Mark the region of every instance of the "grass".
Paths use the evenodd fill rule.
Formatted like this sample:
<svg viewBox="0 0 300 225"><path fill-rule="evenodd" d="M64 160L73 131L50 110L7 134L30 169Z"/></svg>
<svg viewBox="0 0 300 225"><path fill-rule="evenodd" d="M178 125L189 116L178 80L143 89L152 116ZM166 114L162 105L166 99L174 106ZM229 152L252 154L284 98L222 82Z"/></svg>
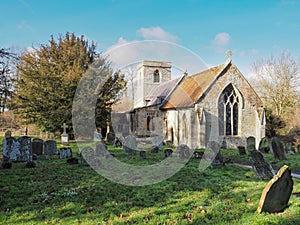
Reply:
<svg viewBox="0 0 300 225"><path fill-rule="evenodd" d="M172 177L159 183L147 186L139 187L126 186L114 183L102 177L89 167L78 165L68 165L64 159L44 160L36 161L36 168L30 169L24 169L24 163L14 163L11 170L0 169L0 224L300 224L300 198L293 194L290 199L288 208L282 213L271 214L265 213L259 214L255 213L263 189L268 181L257 180L255 173L251 170L228 164L224 168L207 169L200 172L198 168L199 160L193 159L182 169ZM149 154L146 160L140 160L139 157L126 156L121 149L109 146L109 151L115 154L119 160L136 165L149 165L165 158L162 151L157 154ZM222 150L222 154L236 158L237 150ZM294 179L294 193L300 192L300 184L299 180ZM70 143L73 152L77 151L75 143ZM241 161L246 163L249 158L242 156Z"/></svg>

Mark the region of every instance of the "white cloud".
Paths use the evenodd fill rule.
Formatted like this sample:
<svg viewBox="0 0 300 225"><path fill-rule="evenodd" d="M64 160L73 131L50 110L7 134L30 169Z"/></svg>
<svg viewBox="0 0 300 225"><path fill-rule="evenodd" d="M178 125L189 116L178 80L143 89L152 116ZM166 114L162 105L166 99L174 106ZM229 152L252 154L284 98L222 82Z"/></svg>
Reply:
<svg viewBox="0 0 300 225"><path fill-rule="evenodd" d="M162 29L161 27L157 26L156 27L142 28L136 31L137 35L149 40L150 39L161 40L175 42L178 40L178 37L173 35L170 33Z"/></svg>
<svg viewBox="0 0 300 225"><path fill-rule="evenodd" d="M231 39L230 35L228 33L224 32L220 33L218 33L215 37L212 42L214 45L221 46L225 46L229 44Z"/></svg>

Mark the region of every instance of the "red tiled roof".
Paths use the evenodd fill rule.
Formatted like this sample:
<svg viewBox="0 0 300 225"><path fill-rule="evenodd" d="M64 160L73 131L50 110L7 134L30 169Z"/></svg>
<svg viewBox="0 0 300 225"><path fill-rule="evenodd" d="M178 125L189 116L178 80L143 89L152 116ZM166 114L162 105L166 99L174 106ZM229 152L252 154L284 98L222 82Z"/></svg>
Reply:
<svg viewBox="0 0 300 225"><path fill-rule="evenodd" d="M189 107L196 103L205 91L220 73L232 62L230 60L225 63L211 68L191 76L186 77L179 85L175 90L168 98L165 104L161 106L161 109L170 109L184 107Z"/></svg>

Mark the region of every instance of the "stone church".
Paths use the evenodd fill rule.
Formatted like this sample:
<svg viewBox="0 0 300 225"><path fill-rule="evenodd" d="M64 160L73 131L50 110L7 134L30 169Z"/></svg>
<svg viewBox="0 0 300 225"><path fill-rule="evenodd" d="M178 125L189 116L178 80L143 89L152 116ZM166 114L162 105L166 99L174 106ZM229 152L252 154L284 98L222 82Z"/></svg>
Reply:
<svg viewBox="0 0 300 225"><path fill-rule="evenodd" d="M176 146L180 144L186 144L192 148L205 148L208 141L217 141L224 147L231 147L235 148L240 145L245 146L247 137L251 136L255 137L257 144L265 134L265 114L262 102L254 90L232 61L230 58L225 63L208 69L192 75L185 73L180 77L172 80L171 71L172 66L170 62L151 61L143 61L137 67L137 78L134 102L134 108L122 116L126 119L128 133L134 134L138 137L148 137L158 135L162 135L165 141L171 143ZM125 129L119 126L115 129L116 133L123 129L123 135Z"/></svg>

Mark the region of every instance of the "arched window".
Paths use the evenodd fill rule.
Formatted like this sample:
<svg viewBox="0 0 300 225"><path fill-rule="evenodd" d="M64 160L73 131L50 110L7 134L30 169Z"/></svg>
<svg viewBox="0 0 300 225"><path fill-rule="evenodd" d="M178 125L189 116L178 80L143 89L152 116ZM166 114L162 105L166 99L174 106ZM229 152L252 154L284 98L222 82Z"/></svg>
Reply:
<svg viewBox="0 0 300 225"><path fill-rule="evenodd" d="M151 119L150 116L147 116L147 131L150 131L150 123Z"/></svg>
<svg viewBox="0 0 300 225"><path fill-rule="evenodd" d="M153 82L155 83L159 83L160 82L160 78L159 71L157 68L154 72L153 77Z"/></svg>
<svg viewBox="0 0 300 225"><path fill-rule="evenodd" d="M234 135L238 135L239 113L239 108L241 100L234 89L232 85L230 84L225 88L220 97L219 102L219 134L221 135L225 135L229 136Z"/></svg>

